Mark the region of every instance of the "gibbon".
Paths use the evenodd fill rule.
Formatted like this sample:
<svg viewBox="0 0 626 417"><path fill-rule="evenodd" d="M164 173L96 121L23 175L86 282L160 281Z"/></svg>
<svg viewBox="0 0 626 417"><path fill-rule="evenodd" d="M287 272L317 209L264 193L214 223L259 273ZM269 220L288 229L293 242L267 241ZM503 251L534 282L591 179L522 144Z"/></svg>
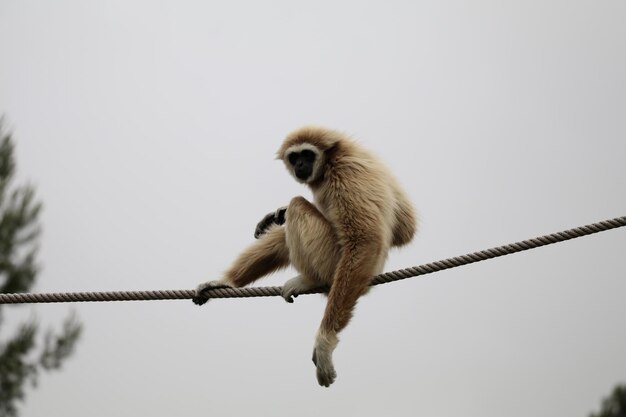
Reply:
<svg viewBox="0 0 626 417"><path fill-rule="evenodd" d="M341 133L321 127L310 126L299 129L288 135L277 154L277 159L283 160L290 174L299 182L309 186L314 196L314 204L301 197L294 197L287 206L265 216L257 226L254 236L259 239L240 254L221 280L208 282L197 286L195 304L204 304L208 299L202 295L205 290L227 286L241 287L251 283L261 277L292 264L300 275L287 281L282 288L282 296L290 303L300 292L321 287L329 288L327 304L314 344L313 357L319 384L328 387L337 378L331 356L338 343L338 334L349 322L358 299L368 288L373 277L382 272L389 248L409 244L416 231L417 221L414 209L393 175L375 156Z"/></svg>

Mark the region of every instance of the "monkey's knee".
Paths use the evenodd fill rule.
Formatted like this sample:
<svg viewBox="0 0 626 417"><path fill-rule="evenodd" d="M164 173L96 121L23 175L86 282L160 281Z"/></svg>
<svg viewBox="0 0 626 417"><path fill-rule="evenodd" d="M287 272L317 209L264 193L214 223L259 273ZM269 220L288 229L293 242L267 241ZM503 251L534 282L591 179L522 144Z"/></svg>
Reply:
<svg viewBox="0 0 626 417"><path fill-rule="evenodd" d="M298 221L304 213L314 208L314 206L303 197L299 196L293 198L290 202L287 209L286 216L286 223L293 223Z"/></svg>
<svg viewBox="0 0 626 417"><path fill-rule="evenodd" d="M300 206L304 205L306 206L310 206L311 204L307 199L301 196L298 196L294 197L290 200L289 207L294 206Z"/></svg>

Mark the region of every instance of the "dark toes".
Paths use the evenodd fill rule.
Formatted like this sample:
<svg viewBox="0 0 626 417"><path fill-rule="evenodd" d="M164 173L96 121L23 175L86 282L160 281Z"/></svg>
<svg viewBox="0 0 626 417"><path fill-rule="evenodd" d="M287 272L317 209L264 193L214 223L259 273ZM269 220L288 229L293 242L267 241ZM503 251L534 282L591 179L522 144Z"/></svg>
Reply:
<svg viewBox="0 0 626 417"><path fill-rule="evenodd" d="M197 305L201 305L205 304L208 300L208 298L200 296L194 296L192 299L193 303Z"/></svg>
<svg viewBox="0 0 626 417"><path fill-rule="evenodd" d="M328 387L332 384L333 384L336 378L336 373L333 368L330 373L319 372L321 371L318 368L317 373L317 378L319 385L326 387Z"/></svg>
<svg viewBox="0 0 626 417"><path fill-rule="evenodd" d="M192 298L193 303L197 305L202 305L206 303L211 297L206 296L205 294L210 291L216 289L220 289L233 288L226 284L211 282L209 283L205 283L196 290L196 294Z"/></svg>

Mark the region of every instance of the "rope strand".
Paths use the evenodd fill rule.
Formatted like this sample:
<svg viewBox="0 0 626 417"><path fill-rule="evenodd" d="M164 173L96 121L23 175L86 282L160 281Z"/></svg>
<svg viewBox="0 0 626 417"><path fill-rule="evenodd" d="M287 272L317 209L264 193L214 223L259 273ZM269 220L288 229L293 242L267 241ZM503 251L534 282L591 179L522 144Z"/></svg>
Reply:
<svg viewBox="0 0 626 417"><path fill-rule="evenodd" d="M373 278L372 285L377 285L419 276L515 253L540 247L621 227L626 226L626 215L612 219L505 245L400 270L383 273ZM191 299L195 294L194 290L158 290L155 291L80 292L66 293L10 293L0 294L0 304L35 303L74 302L131 301L166 300ZM208 290L204 294L209 298L233 298L281 296L281 287L248 287L246 288L224 288ZM301 293L306 294L322 293L326 289L320 288Z"/></svg>

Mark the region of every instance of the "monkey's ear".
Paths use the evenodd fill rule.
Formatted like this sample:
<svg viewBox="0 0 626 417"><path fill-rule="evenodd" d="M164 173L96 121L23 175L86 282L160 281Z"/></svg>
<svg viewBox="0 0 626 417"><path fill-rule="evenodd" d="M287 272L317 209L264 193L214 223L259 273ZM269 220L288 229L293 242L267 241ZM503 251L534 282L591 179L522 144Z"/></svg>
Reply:
<svg viewBox="0 0 626 417"><path fill-rule="evenodd" d="M329 157L330 157L336 153L334 152L338 149L339 145L339 142L337 141L330 145L330 146L325 152L326 156Z"/></svg>

